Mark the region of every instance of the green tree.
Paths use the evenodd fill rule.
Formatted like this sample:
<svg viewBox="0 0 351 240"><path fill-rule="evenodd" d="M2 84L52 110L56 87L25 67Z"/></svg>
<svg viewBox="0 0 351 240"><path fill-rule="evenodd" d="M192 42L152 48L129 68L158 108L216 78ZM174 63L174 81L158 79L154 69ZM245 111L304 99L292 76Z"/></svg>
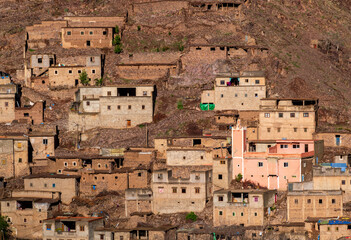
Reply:
<svg viewBox="0 0 351 240"><path fill-rule="evenodd" d="M10 229L9 223L7 221L5 216L0 216L0 239L10 239L11 233L12 233Z"/></svg>
<svg viewBox="0 0 351 240"><path fill-rule="evenodd" d="M121 44L121 37L118 35L116 35L113 41L113 45L116 46Z"/></svg>
<svg viewBox="0 0 351 240"><path fill-rule="evenodd" d="M114 49L114 52L119 54L120 53L121 53L123 49L122 50L122 45L120 44L118 45L116 45Z"/></svg>
<svg viewBox="0 0 351 240"><path fill-rule="evenodd" d="M118 36L119 32L119 28L116 24L115 30L115 34L117 34Z"/></svg>
<svg viewBox="0 0 351 240"><path fill-rule="evenodd" d="M82 85L87 86L90 82L90 80L86 71L84 70L79 74L79 78Z"/></svg>
<svg viewBox="0 0 351 240"><path fill-rule="evenodd" d="M237 182L241 182L241 181L243 177L241 173L237 174L239 175L236 175L235 179Z"/></svg>
<svg viewBox="0 0 351 240"><path fill-rule="evenodd" d="M186 220L189 220L193 221L193 222L197 220L197 216L194 212L190 212L190 213L186 215Z"/></svg>
<svg viewBox="0 0 351 240"><path fill-rule="evenodd" d="M179 100L177 103L177 107L180 111L181 110L183 109L183 105L182 100Z"/></svg>
<svg viewBox="0 0 351 240"><path fill-rule="evenodd" d="M104 81L102 77L101 78L97 78L93 81L95 81L95 85L98 86L102 86Z"/></svg>

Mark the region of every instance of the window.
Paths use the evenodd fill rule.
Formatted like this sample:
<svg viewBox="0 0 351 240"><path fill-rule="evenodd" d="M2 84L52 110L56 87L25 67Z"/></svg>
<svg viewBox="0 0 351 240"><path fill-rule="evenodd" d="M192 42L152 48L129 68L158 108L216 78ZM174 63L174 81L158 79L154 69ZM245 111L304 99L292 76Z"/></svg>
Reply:
<svg viewBox="0 0 351 240"><path fill-rule="evenodd" d="M235 212L233 212L232 215L235 216Z"/></svg>
<svg viewBox="0 0 351 240"><path fill-rule="evenodd" d="M181 191L184 195L186 192L186 188L182 188Z"/></svg>
<svg viewBox="0 0 351 240"><path fill-rule="evenodd" d="M222 160L221 159L220 164L225 164L226 162Z"/></svg>
<svg viewBox="0 0 351 240"><path fill-rule="evenodd" d="M55 182L54 184L53 182L52 187L55 188L56 186Z"/></svg>
<svg viewBox="0 0 351 240"><path fill-rule="evenodd" d="M311 199L307 199L307 203L310 204L311 204Z"/></svg>
<svg viewBox="0 0 351 240"><path fill-rule="evenodd" d="M283 118L283 113L280 113L278 114L279 118Z"/></svg>
<svg viewBox="0 0 351 240"><path fill-rule="evenodd" d="M225 83L224 79L223 81L222 79L220 82L220 85L224 85Z"/></svg>
<svg viewBox="0 0 351 240"><path fill-rule="evenodd" d="M29 113L24 113L24 117L29 117Z"/></svg>
<svg viewBox="0 0 351 240"><path fill-rule="evenodd" d="M222 180L223 177L222 174L218 174L218 179L221 180Z"/></svg>
<svg viewBox="0 0 351 240"><path fill-rule="evenodd" d="M111 96L111 91L108 91L107 94L109 96Z"/></svg>
<svg viewBox="0 0 351 240"><path fill-rule="evenodd" d="M74 160L73 165L73 166L77 166L77 164Z"/></svg>
<svg viewBox="0 0 351 240"><path fill-rule="evenodd" d="M147 91L143 91L143 96L147 96Z"/></svg>
<svg viewBox="0 0 351 240"><path fill-rule="evenodd" d="M10 207L10 203L8 201L7 203L7 207Z"/></svg>
<svg viewBox="0 0 351 240"><path fill-rule="evenodd" d="M87 41L86 44L86 46L90 46L90 41Z"/></svg>
<svg viewBox="0 0 351 240"><path fill-rule="evenodd" d="M304 128L304 132L307 132L307 128Z"/></svg>
<svg viewBox="0 0 351 240"><path fill-rule="evenodd" d="M297 128L294 128L294 132L297 132Z"/></svg>
<svg viewBox="0 0 351 240"><path fill-rule="evenodd" d="M270 133L271 132L271 128L267 128L267 132Z"/></svg>
<svg viewBox="0 0 351 240"><path fill-rule="evenodd" d="M245 79L245 82L248 83L249 81L249 79Z"/></svg>
<svg viewBox="0 0 351 240"><path fill-rule="evenodd" d="M120 104L119 106L118 104L117 109L120 110L121 108Z"/></svg>
<svg viewBox="0 0 351 240"><path fill-rule="evenodd" d="M20 163L22 163L22 158L19 158L18 161Z"/></svg>
<svg viewBox="0 0 351 240"><path fill-rule="evenodd" d="M111 106L110 105L106 107L108 108L106 109L111 110Z"/></svg>
<svg viewBox="0 0 351 240"><path fill-rule="evenodd" d="M259 94L255 93L255 97L258 97L258 95Z"/></svg>
<svg viewBox="0 0 351 240"><path fill-rule="evenodd" d="M145 105L142 105L142 110L145 110Z"/></svg>
<svg viewBox="0 0 351 240"><path fill-rule="evenodd" d="M195 193L198 194L200 193L200 188L199 187L195 187Z"/></svg>
<svg viewBox="0 0 351 240"><path fill-rule="evenodd" d="M220 216L224 214L223 213L222 211L219 211L219 214Z"/></svg>
<svg viewBox="0 0 351 240"><path fill-rule="evenodd" d="M218 196L218 201L221 202L223 201L223 196Z"/></svg>
<svg viewBox="0 0 351 240"><path fill-rule="evenodd" d="M340 229L337 227L334 229L337 231Z"/></svg>
<svg viewBox="0 0 351 240"><path fill-rule="evenodd" d="M341 185L344 185L346 184L346 181L344 180L343 179L341 183L343 184Z"/></svg>
<svg viewBox="0 0 351 240"><path fill-rule="evenodd" d="M309 113L303 113L303 117L309 117Z"/></svg>
<svg viewBox="0 0 351 240"><path fill-rule="evenodd" d="M88 106L90 106L90 101L87 101L86 104Z"/></svg>
<svg viewBox="0 0 351 240"><path fill-rule="evenodd" d="M238 94L235 94L235 97L238 97Z"/></svg>
<svg viewBox="0 0 351 240"><path fill-rule="evenodd" d="M254 216L257 216L257 212L256 213L255 211Z"/></svg>
<svg viewBox="0 0 351 240"><path fill-rule="evenodd" d="M96 72L96 70L94 69L92 69L92 74L95 74Z"/></svg>
<svg viewBox="0 0 351 240"><path fill-rule="evenodd" d="M258 202L259 197L254 197L254 202Z"/></svg>
<svg viewBox="0 0 351 240"><path fill-rule="evenodd" d="M221 94L221 98L223 98L223 96L225 95Z"/></svg>
<svg viewBox="0 0 351 240"><path fill-rule="evenodd" d="M47 187L47 183L45 183L44 185L45 189Z"/></svg>
<svg viewBox="0 0 351 240"><path fill-rule="evenodd" d="M298 144L294 144L293 147L295 149L299 149L300 147L300 145Z"/></svg>
<svg viewBox="0 0 351 240"><path fill-rule="evenodd" d="M295 113L290 113L290 117L293 118L295 118Z"/></svg>
<svg viewBox="0 0 351 240"><path fill-rule="evenodd" d="M46 145L48 144L48 139L43 139L43 144Z"/></svg>
<svg viewBox="0 0 351 240"><path fill-rule="evenodd" d="M71 35L71 31L67 31L67 35Z"/></svg>
<svg viewBox="0 0 351 240"><path fill-rule="evenodd" d="M215 51L215 47L211 47L210 49L211 51Z"/></svg>
<svg viewBox="0 0 351 240"><path fill-rule="evenodd" d="M284 162L284 167L288 167L288 162Z"/></svg>
<svg viewBox="0 0 351 240"><path fill-rule="evenodd" d="M128 105L128 109L130 110L131 109L131 105Z"/></svg>
<svg viewBox="0 0 351 240"><path fill-rule="evenodd" d="M30 187L33 187L33 183L30 183Z"/></svg>
<svg viewBox="0 0 351 240"><path fill-rule="evenodd" d="M298 199L295 199L294 202L296 204L298 204Z"/></svg>
<svg viewBox="0 0 351 240"><path fill-rule="evenodd" d="M158 179L163 179L163 174L158 174Z"/></svg>
<svg viewBox="0 0 351 240"><path fill-rule="evenodd" d="M176 187L172 187L172 193L177 193L177 188Z"/></svg>
<svg viewBox="0 0 351 240"><path fill-rule="evenodd" d="M319 199L319 204L322 204L323 202L323 200L321 199Z"/></svg>
<svg viewBox="0 0 351 240"><path fill-rule="evenodd" d="M335 204L336 202L336 200L334 199L332 199L332 204Z"/></svg>
<svg viewBox="0 0 351 240"><path fill-rule="evenodd" d="M37 61L38 59L38 63L42 63L42 58L38 58Z"/></svg>
<svg viewBox="0 0 351 240"><path fill-rule="evenodd" d="M107 32L105 31L103 31L103 35L107 35Z"/></svg>
<svg viewBox="0 0 351 240"><path fill-rule="evenodd" d="M260 80L255 80L255 84L260 84Z"/></svg>
<svg viewBox="0 0 351 240"><path fill-rule="evenodd" d="M78 70L78 74L82 73L81 72L81 70Z"/></svg>
<svg viewBox="0 0 351 240"><path fill-rule="evenodd" d="M64 162L64 166L66 166L67 168L68 164L67 162L66 162Z"/></svg>
<svg viewBox="0 0 351 240"><path fill-rule="evenodd" d="M247 94L243 95L246 97L247 97Z"/></svg>
<svg viewBox="0 0 351 240"><path fill-rule="evenodd" d="M280 126L278 129L277 127L277 132L280 132L281 130Z"/></svg>
<svg viewBox="0 0 351 240"><path fill-rule="evenodd" d="M280 145L280 147L281 149L286 148L288 148L288 145Z"/></svg>
<svg viewBox="0 0 351 240"><path fill-rule="evenodd" d="M46 224L46 230L49 231L51 230L51 226L53 225L50 224Z"/></svg>
<svg viewBox="0 0 351 240"><path fill-rule="evenodd" d="M258 162L258 167L263 167L263 162Z"/></svg>
<svg viewBox="0 0 351 240"><path fill-rule="evenodd" d="M82 32L79 34L84 35L84 31L80 31Z"/></svg>
<svg viewBox="0 0 351 240"><path fill-rule="evenodd" d="M9 106L8 102L5 102L5 107L8 107Z"/></svg>
<svg viewBox="0 0 351 240"><path fill-rule="evenodd" d="M72 70L69 70L68 73L71 74L72 74Z"/></svg>
<svg viewBox="0 0 351 240"><path fill-rule="evenodd" d="M91 35L93 35L93 32L91 31L88 33Z"/></svg>
<svg viewBox="0 0 351 240"><path fill-rule="evenodd" d="M85 226L80 226L80 231L85 231Z"/></svg>
<svg viewBox="0 0 351 240"><path fill-rule="evenodd" d="M27 219L25 217L24 220L25 224L27 221Z"/></svg>
<svg viewBox="0 0 351 240"><path fill-rule="evenodd" d="M270 113L265 113L264 116L266 118L270 118Z"/></svg>
<svg viewBox="0 0 351 240"><path fill-rule="evenodd" d="M58 71L56 69L54 72L55 75L58 75Z"/></svg>
<svg viewBox="0 0 351 240"><path fill-rule="evenodd" d="M241 216L244 216L244 214L245 213L241 212Z"/></svg>

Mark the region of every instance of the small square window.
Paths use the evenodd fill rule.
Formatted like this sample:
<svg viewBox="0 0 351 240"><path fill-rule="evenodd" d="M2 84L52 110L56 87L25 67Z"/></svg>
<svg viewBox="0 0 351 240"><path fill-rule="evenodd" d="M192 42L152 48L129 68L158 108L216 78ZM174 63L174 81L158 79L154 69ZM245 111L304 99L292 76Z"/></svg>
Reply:
<svg viewBox="0 0 351 240"><path fill-rule="evenodd" d="M290 117L293 118L295 118L295 113L290 113Z"/></svg>
<svg viewBox="0 0 351 240"><path fill-rule="evenodd" d="M79 74L83 71L80 70L78 70L78 74Z"/></svg>
<svg viewBox="0 0 351 240"><path fill-rule="evenodd" d="M254 216L257 216L257 212L256 213L255 211Z"/></svg>
<svg viewBox="0 0 351 240"><path fill-rule="evenodd" d="M222 174L218 174L218 179L220 180L224 179L223 178Z"/></svg>
<svg viewBox="0 0 351 240"><path fill-rule="evenodd" d="M279 118L283 118L283 113L278 113Z"/></svg>
<svg viewBox="0 0 351 240"><path fill-rule="evenodd" d="M222 165L226 163L226 162L222 160L221 159L220 164L222 164Z"/></svg>
<svg viewBox="0 0 351 240"><path fill-rule="evenodd" d="M223 80L221 80L220 83L220 85L225 85L225 81Z"/></svg>
<svg viewBox="0 0 351 240"><path fill-rule="evenodd" d="M224 214L223 213L222 211L219 211L219 214L220 216Z"/></svg>
<svg viewBox="0 0 351 240"><path fill-rule="evenodd" d="M298 204L298 199L296 199L294 200L295 204Z"/></svg>
<svg viewBox="0 0 351 240"><path fill-rule="evenodd" d="M90 101L87 101L86 104L88 106L90 106Z"/></svg>
<svg viewBox="0 0 351 240"><path fill-rule="evenodd" d="M145 110L145 105L142 105L142 110Z"/></svg>
<svg viewBox="0 0 351 240"><path fill-rule="evenodd" d="M319 204L322 204L323 202L323 200L321 199L319 199Z"/></svg>
<svg viewBox="0 0 351 240"><path fill-rule="evenodd" d="M255 80L255 84L260 84L260 80Z"/></svg>
<svg viewBox="0 0 351 240"><path fill-rule="evenodd" d="M336 202L336 200L334 199L332 199L332 204L335 204Z"/></svg>
<svg viewBox="0 0 351 240"><path fill-rule="evenodd" d="M20 163L22 163L22 158L19 158L18 161Z"/></svg>
<svg viewBox="0 0 351 240"><path fill-rule="evenodd" d="M80 231L85 231L85 226L80 226Z"/></svg>
<svg viewBox="0 0 351 240"><path fill-rule="evenodd" d="M172 188L172 193L177 193L177 188L175 187Z"/></svg>
<svg viewBox="0 0 351 240"><path fill-rule="evenodd" d="M138 174L138 177L141 177L142 175L142 173L140 171Z"/></svg>
<svg viewBox="0 0 351 240"><path fill-rule="evenodd" d="M5 107L8 107L9 106L8 102L5 102Z"/></svg>
<svg viewBox="0 0 351 240"><path fill-rule="evenodd" d="M241 212L241 216L244 216L244 214L245 213Z"/></svg>
<svg viewBox="0 0 351 240"><path fill-rule="evenodd" d="M263 162L258 162L258 167L263 167Z"/></svg>
<svg viewBox="0 0 351 240"><path fill-rule="evenodd" d="M111 106L109 104L107 107L108 110L111 110Z"/></svg>
<svg viewBox="0 0 351 240"><path fill-rule="evenodd" d="M195 193L198 194L200 193L200 188L199 187L195 187Z"/></svg>
<svg viewBox="0 0 351 240"><path fill-rule="evenodd" d="M280 132L281 130L281 128L277 128L277 132Z"/></svg>
<svg viewBox="0 0 351 240"><path fill-rule="evenodd" d="M255 93L255 97L258 97L258 95L259 94Z"/></svg>
<svg viewBox="0 0 351 240"><path fill-rule="evenodd" d="M309 117L309 113L303 113L303 117Z"/></svg>
<svg viewBox="0 0 351 240"><path fill-rule="evenodd" d="M103 31L103 35L107 35L107 31Z"/></svg>
<svg viewBox="0 0 351 240"><path fill-rule="evenodd" d="M288 162L284 162L284 167L288 167Z"/></svg>
<svg viewBox="0 0 351 240"><path fill-rule="evenodd" d="M245 94L244 96L247 97L249 95Z"/></svg>
<svg viewBox="0 0 351 240"><path fill-rule="evenodd" d="M132 108L131 105L128 105L128 109L130 110Z"/></svg>
<svg viewBox="0 0 351 240"><path fill-rule="evenodd" d="M235 216L235 212L233 212L232 215Z"/></svg>
<svg viewBox="0 0 351 240"><path fill-rule="evenodd" d="M345 185L346 183L346 181L344 180L342 180L342 185Z"/></svg>
<svg viewBox="0 0 351 240"><path fill-rule="evenodd" d="M91 35L93 35L93 32L91 31L88 33Z"/></svg>
<svg viewBox="0 0 351 240"><path fill-rule="evenodd" d="M92 74L95 74L96 72L96 70L94 69L92 69Z"/></svg>
<svg viewBox="0 0 351 240"><path fill-rule="evenodd" d="M297 132L297 128L294 128L294 132Z"/></svg>
<svg viewBox="0 0 351 240"><path fill-rule="evenodd" d="M182 193L186 193L186 188L182 188Z"/></svg>
<svg viewBox="0 0 351 240"><path fill-rule="evenodd" d="M223 96L225 95L221 94L221 98L225 97Z"/></svg>
<svg viewBox="0 0 351 240"><path fill-rule="evenodd" d="M58 75L58 71L56 69L54 72L55 75Z"/></svg>
<svg viewBox="0 0 351 240"><path fill-rule="evenodd" d="M120 104L119 106L118 104L117 109L120 110L121 108Z"/></svg>
<svg viewBox="0 0 351 240"><path fill-rule="evenodd" d="M218 196L218 201L221 202L224 200L223 196Z"/></svg>
<svg viewBox="0 0 351 240"><path fill-rule="evenodd" d="M271 132L271 128L267 128L267 131L268 133Z"/></svg>
<svg viewBox="0 0 351 240"><path fill-rule="evenodd" d="M67 35L71 35L71 31L67 31Z"/></svg>
<svg viewBox="0 0 351 240"><path fill-rule="evenodd" d="M307 128L304 128L304 132L307 132Z"/></svg>
<svg viewBox="0 0 351 240"><path fill-rule="evenodd" d="M266 118L270 118L270 113L265 113L264 116Z"/></svg>
<svg viewBox="0 0 351 240"><path fill-rule="evenodd" d="M84 31L81 31L80 34L83 35L84 35Z"/></svg>
<svg viewBox="0 0 351 240"><path fill-rule="evenodd" d="M55 188L56 186L55 182L54 184L53 182L52 187Z"/></svg>
<svg viewBox="0 0 351 240"><path fill-rule="evenodd" d="M33 183L30 183L30 187L33 187Z"/></svg>
<svg viewBox="0 0 351 240"><path fill-rule="evenodd" d="M42 63L42 58L38 58L38 63Z"/></svg>
<svg viewBox="0 0 351 240"><path fill-rule="evenodd" d="M245 82L248 83L249 81L249 79L245 79Z"/></svg>
<svg viewBox="0 0 351 240"><path fill-rule="evenodd" d="M48 139L43 139L43 143L44 145L48 145Z"/></svg>
<svg viewBox="0 0 351 240"><path fill-rule="evenodd" d="M72 70L69 70L68 73L71 74L72 74Z"/></svg>
<svg viewBox="0 0 351 240"><path fill-rule="evenodd" d="M307 199L307 203L310 204L311 204L311 199Z"/></svg>
<svg viewBox="0 0 351 240"><path fill-rule="evenodd" d="M111 96L111 91L108 91L107 94L109 96Z"/></svg>
<svg viewBox="0 0 351 240"><path fill-rule="evenodd" d="M147 91L143 91L143 96L147 96Z"/></svg>

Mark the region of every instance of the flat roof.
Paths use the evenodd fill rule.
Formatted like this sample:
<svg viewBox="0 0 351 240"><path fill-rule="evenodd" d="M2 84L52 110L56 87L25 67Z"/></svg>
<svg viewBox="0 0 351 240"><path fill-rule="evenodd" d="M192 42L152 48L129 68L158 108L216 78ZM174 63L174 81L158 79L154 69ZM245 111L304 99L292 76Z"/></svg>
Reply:
<svg viewBox="0 0 351 240"><path fill-rule="evenodd" d="M215 193L219 194L223 194L231 192L232 193L257 193L262 194L268 192L276 192L276 190L262 189L222 189L220 190L215 191L212 193L216 194Z"/></svg>
<svg viewBox="0 0 351 240"><path fill-rule="evenodd" d="M40 173L38 174L34 174L27 176L26 176L22 178L27 179L44 178L62 178L60 179L69 178L79 178L82 176L76 175L63 174L49 173Z"/></svg>
<svg viewBox="0 0 351 240"><path fill-rule="evenodd" d="M112 85L98 86L100 87L96 86L83 86L79 87L79 89L88 88L95 88L99 89L112 87L123 87L121 88L126 87L126 88L133 87L153 87L156 85L152 84L139 84L135 85L131 84L110 84Z"/></svg>
<svg viewBox="0 0 351 240"><path fill-rule="evenodd" d="M317 98L263 98L260 100L296 100L307 101L305 100L310 101L316 101L319 99Z"/></svg>
<svg viewBox="0 0 351 240"><path fill-rule="evenodd" d="M59 217L46 219L44 221L52 220L59 221L79 221L90 222L98 220L103 219L102 217L74 217L66 216L68 217L64 216L57 216Z"/></svg>
<svg viewBox="0 0 351 240"><path fill-rule="evenodd" d="M57 199L46 198L42 198L28 197L10 197L8 198L0 199L0 201L34 201L36 203L55 203L61 201Z"/></svg>
<svg viewBox="0 0 351 240"><path fill-rule="evenodd" d="M290 196L307 195L318 195L316 196L325 195L342 195L342 191L338 190L295 190L293 191L289 191L288 193L288 197L290 194Z"/></svg>

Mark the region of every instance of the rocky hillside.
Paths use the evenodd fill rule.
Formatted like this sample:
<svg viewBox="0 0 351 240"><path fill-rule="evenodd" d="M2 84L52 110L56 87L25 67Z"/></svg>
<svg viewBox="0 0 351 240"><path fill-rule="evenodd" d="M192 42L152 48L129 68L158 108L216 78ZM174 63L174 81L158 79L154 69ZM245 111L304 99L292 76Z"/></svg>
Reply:
<svg viewBox="0 0 351 240"><path fill-rule="evenodd" d="M227 13L220 16L208 15L194 16L184 11L149 14L130 15L123 36L124 53L149 52L186 52L189 43L200 42L219 44L240 44L246 36L255 39L257 45L269 48L268 60L253 59L249 62L229 61L208 65L204 64L185 69L178 79L171 79L166 87L163 81L158 82L158 98L156 104L156 113L157 123L150 124L150 143L154 136L179 134L189 132L189 125L196 123L199 129L207 127L212 113L199 112L193 109L199 104L201 90L204 86L211 87L214 72L221 66L225 65L228 69L247 70L252 66L265 70L268 78L268 87L270 96L289 97L311 97L320 99L319 127L325 129L351 129L349 120L351 113L349 108L351 101L350 89L351 67L351 0L248 0L239 19ZM16 69L23 69L23 53L25 26L44 20L58 19L68 15L92 15L100 16L123 15L133 1L121 0L89 0L71 1L49 0L2 0L0 6L0 70L15 75ZM87 133L90 140L85 144L106 144L111 147L134 145L140 145L145 142L136 140L144 139L145 131L141 127L127 130L113 130L114 139L106 138L108 130ZM50 120L56 121L64 129L64 120L69 103L56 102L57 113L52 113ZM122 80L115 79L115 73L110 62L107 62L105 75L117 82ZM70 146L74 141L74 136L67 135L63 142ZM107 59L115 59L120 58L111 51L107 51ZM320 40L317 48L311 47L311 40ZM181 110L177 109L177 104L180 100L185 107Z"/></svg>

